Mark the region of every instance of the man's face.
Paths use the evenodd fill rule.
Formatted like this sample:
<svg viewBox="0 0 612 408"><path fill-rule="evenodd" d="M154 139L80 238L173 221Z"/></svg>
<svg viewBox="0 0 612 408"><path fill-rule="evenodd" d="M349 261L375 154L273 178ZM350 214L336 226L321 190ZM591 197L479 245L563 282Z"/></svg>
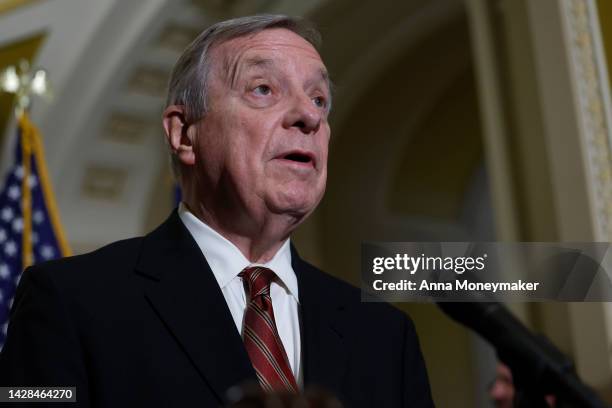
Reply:
<svg viewBox="0 0 612 408"><path fill-rule="evenodd" d="M196 176L201 182L205 194L215 194L226 200L228 206L238 206L250 212L269 212L279 214L306 215L314 209L322 197L325 188L330 130L327 119L330 94L325 67L319 55L312 45L296 34L286 29L268 29L254 35L233 39L212 48L212 62L208 78L208 112L197 125L197 134L194 144L196 159Z"/></svg>

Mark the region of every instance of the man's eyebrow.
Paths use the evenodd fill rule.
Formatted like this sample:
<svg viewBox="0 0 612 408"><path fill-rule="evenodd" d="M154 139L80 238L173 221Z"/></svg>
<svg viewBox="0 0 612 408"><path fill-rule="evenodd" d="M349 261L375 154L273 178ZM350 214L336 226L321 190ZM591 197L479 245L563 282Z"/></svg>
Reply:
<svg viewBox="0 0 612 408"><path fill-rule="evenodd" d="M270 67L275 65L273 60L265 58L259 57L253 57L245 60L243 64L245 68L258 67Z"/></svg>
<svg viewBox="0 0 612 408"><path fill-rule="evenodd" d="M321 68L320 72L321 76L321 80L324 81L327 87L328 95L328 103L326 108L328 115L331 111L332 104L334 85L329 74L326 69L322 68Z"/></svg>
<svg viewBox="0 0 612 408"><path fill-rule="evenodd" d="M321 79L327 84L329 92L331 93L332 87L332 83L329 74L326 69L321 68L320 72L321 74Z"/></svg>
<svg viewBox="0 0 612 408"><path fill-rule="evenodd" d="M329 83L330 81L329 75L326 69L321 68L320 71L321 77L323 80L324 81Z"/></svg>
<svg viewBox="0 0 612 408"><path fill-rule="evenodd" d="M332 84L328 73L325 68L321 68L319 71L319 75L314 77L306 83L308 84L306 85L312 85L316 83L322 82L326 84L327 87L331 94L331 92Z"/></svg>
<svg viewBox="0 0 612 408"><path fill-rule="evenodd" d="M276 63L272 59L256 56L250 57L242 61L236 61L233 65L227 59L225 62L225 69L229 74L230 82L230 86L233 87L235 83L239 69L239 65L241 71L247 70L253 68L270 68L275 67ZM334 86L326 69L323 67L319 69L319 75L310 83L318 82L320 81L325 83L331 99L332 90Z"/></svg>
<svg viewBox="0 0 612 408"><path fill-rule="evenodd" d="M232 88L235 83L237 75L239 70L242 71L254 68L266 68L273 67L275 64L273 60L267 58L257 57L252 57L242 61L238 61L231 67L230 72L230 84Z"/></svg>

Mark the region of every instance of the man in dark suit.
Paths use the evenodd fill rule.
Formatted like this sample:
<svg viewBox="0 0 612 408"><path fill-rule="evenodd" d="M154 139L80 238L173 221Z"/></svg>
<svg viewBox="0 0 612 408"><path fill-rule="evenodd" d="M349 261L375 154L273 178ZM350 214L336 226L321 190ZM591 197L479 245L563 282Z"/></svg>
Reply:
<svg viewBox="0 0 612 408"><path fill-rule="evenodd" d="M322 272L302 260L289 242L290 233L316 208L325 189L329 135L330 86L327 71L317 51L316 33L301 21L283 16L261 15L220 22L202 33L184 52L173 71L163 121L175 171L183 192L183 202L159 228L144 237L117 242L92 253L32 267L24 273L13 307L6 344L0 356L0 386L76 386L77 406L223 406L236 386L249 381L258 383L264 390L294 392L314 384L333 392L348 407L428 407L432 405L426 372L413 325L404 314L385 304L361 304L358 290Z"/></svg>

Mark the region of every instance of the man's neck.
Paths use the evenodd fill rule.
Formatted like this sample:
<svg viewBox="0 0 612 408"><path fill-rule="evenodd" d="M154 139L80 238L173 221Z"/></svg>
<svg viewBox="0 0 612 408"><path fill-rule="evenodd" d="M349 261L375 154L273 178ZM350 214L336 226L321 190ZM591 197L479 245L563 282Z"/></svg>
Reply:
<svg viewBox="0 0 612 408"><path fill-rule="evenodd" d="M260 222L255 222L254 218L245 215L239 216L229 214L217 216L204 205L199 203L193 203L185 199L182 204L196 217L236 246L245 257L252 263L266 263L272 259L297 225L297 223L293 217L286 215L269 215L265 217L258 217ZM220 220L228 220L221 223Z"/></svg>

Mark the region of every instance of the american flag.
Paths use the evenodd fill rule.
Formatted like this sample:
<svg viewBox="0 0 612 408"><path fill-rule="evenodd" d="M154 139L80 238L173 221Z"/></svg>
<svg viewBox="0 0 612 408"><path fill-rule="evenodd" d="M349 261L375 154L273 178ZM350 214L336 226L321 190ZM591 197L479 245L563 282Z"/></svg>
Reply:
<svg viewBox="0 0 612 408"><path fill-rule="evenodd" d="M19 124L15 149L15 161L9 170L0 194L0 350L4 343L7 331L9 314L16 288L24 268L24 249L24 230L30 229L23 211L28 209L23 200L24 188L28 187L31 195L31 231L30 236L32 255L32 264L68 255L69 250L63 237L51 188L47 177L42 148L39 135L26 117L22 117ZM33 153L23 161L22 144L24 135L29 138ZM26 181L27 165L27 160L30 164Z"/></svg>

